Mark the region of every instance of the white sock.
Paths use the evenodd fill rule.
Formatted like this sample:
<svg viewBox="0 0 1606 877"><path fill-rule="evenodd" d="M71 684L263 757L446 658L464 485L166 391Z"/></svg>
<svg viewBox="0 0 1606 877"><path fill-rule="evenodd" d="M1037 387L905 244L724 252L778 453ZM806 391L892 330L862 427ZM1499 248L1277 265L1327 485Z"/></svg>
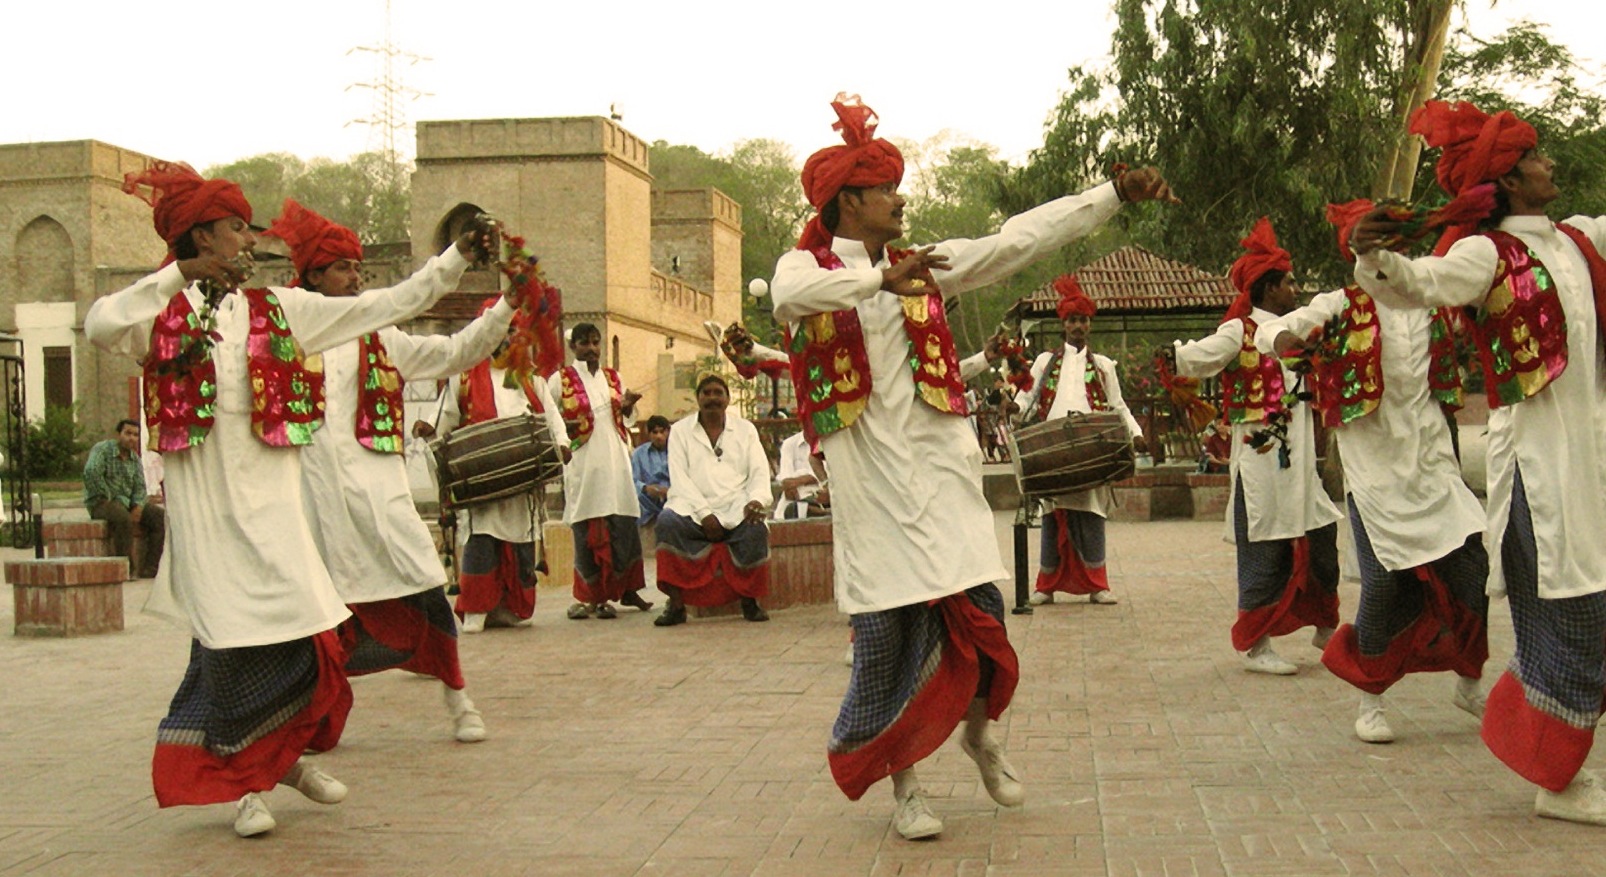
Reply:
<svg viewBox="0 0 1606 877"><path fill-rule="evenodd" d="M901 802L914 792L919 790L919 783L914 768L912 767L896 772L892 776L895 799Z"/></svg>
<svg viewBox="0 0 1606 877"><path fill-rule="evenodd" d="M1482 680L1474 678L1458 676L1456 685L1457 687L1457 693L1470 698L1475 698L1481 694L1480 686Z"/></svg>
<svg viewBox="0 0 1606 877"><path fill-rule="evenodd" d="M1384 709L1384 705L1383 696L1379 694L1373 694L1366 692L1362 692L1361 697L1360 712L1365 713L1375 709L1380 710Z"/></svg>
<svg viewBox="0 0 1606 877"><path fill-rule="evenodd" d="M963 730L964 738L972 747L981 747L988 741L988 728L990 723L986 713L987 699L978 697L973 699L968 707Z"/></svg>
<svg viewBox="0 0 1606 877"><path fill-rule="evenodd" d="M450 717L455 717L475 708L473 702L467 695L466 690L456 690L443 685L445 703Z"/></svg>

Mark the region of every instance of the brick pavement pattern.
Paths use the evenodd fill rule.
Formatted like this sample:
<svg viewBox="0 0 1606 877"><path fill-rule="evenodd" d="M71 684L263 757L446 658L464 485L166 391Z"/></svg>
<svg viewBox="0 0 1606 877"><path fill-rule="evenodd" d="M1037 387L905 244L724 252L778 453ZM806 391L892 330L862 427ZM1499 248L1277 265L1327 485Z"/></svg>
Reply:
<svg viewBox="0 0 1606 877"><path fill-rule="evenodd" d="M846 684L846 621L827 606L782 610L766 625L726 617L655 630L650 615L625 609L618 620L565 621L567 582L542 590L534 629L491 630L461 644L469 690L485 715L491 739L471 746L452 743L437 684L393 673L355 679L356 706L340 748L316 761L352 788L342 806L321 807L282 787L266 796L280 827L260 840L236 839L228 807L157 809L147 777L155 727L183 672L188 642L170 626L138 613L149 583L130 584L125 632L65 641L0 636L6 707L0 719L0 876L313 875L524 877L575 875L763 875L767 877L1262 875L1606 875L1606 831L1534 818L1533 789L1500 766L1479 742L1476 722L1451 705L1452 676L1409 677L1388 695L1397 743L1370 747L1352 737L1358 694L1323 670L1307 636L1287 637L1278 650L1302 667L1296 678L1247 675L1227 638L1234 613L1233 555L1216 522L1111 523L1109 571L1121 604L1056 603L1008 620L1024 673L1014 706L997 729L1026 778L1028 805L1011 812L994 806L954 740L920 771L947 830L935 842L907 843L890 830L891 796L884 783L856 804L840 796L825 766L826 739ZM1512 652L1509 613L1502 602L1492 606L1490 680ZM1344 584L1344 617L1353 616L1357 586ZM998 517L1000 544L1008 545L1008 516Z"/></svg>

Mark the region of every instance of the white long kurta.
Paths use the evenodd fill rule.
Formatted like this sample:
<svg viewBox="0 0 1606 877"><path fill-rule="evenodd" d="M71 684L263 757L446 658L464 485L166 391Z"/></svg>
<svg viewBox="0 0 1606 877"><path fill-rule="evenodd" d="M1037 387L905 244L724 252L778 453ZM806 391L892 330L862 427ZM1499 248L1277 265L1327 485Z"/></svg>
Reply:
<svg viewBox="0 0 1606 877"><path fill-rule="evenodd" d="M534 503L540 500L542 493L538 490L533 496L515 495L469 507L462 513L468 524L462 531L462 539L474 535L488 535L506 542L540 542L542 534L536 523L538 516ZM523 389L518 386L506 386L506 370L491 366L489 373L498 419L526 413L535 414ZM530 384L544 411L535 415L543 419L555 444L567 447L568 437L565 425L544 381L535 378ZM457 405L458 391L461 375L453 376L442 412L443 434L449 433L461 423L461 413Z"/></svg>
<svg viewBox="0 0 1606 877"><path fill-rule="evenodd" d="M1431 321L1427 310L1403 310L1378 302L1376 308L1381 337L1382 396L1376 411L1336 429L1347 490L1361 515L1376 558L1388 570L1401 571L1445 557L1484 529L1484 511L1462 478L1444 415L1429 388ZM1278 332L1288 330L1302 339L1349 308L1349 299L1343 289L1319 295L1307 306L1259 325L1254 343L1265 355L1275 355L1274 343Z"/></svg>
<svg viewBox="0 0 1606 877"><path fill-rule="evenodd" d="M447 576L428 530L414 505L402 454L377 453L359 444L355 431L360 340L352 340L322 353L326 386L326 418L312 445L303 449L303 499L314 539L339 594L346 603L363 603L406 596L444 584ZM489 355L504 336L513 312L504 300L453 336L412 336L392 327L378 333L391 361L404 380L432 380L456 374Z"/></svg>
<svg viewBox="0 0 1606 877"><path fill-rule="evenodd" d="M1522 402L1491 410L1489 417L1488 539L1491 568L1489 594L1497 597L1505 594L1501 555L1516 473L1520 467L1532 514L1538 557L1538 594L1545 599L1565 598L1606 591L1606 539L1600 538L1606 515L1606 374L1602 371L1593 290L1587 265L1578 247L1543 216L1512 216L1499 226L1531 247L1551 274L1565 317L1569 358L1565 372L1537 395ZM1482 305L1493 280L1498 257L1493 243L1482 235L1459 240L1443 257L1427 257L1412 261L1388 251L1374 251L1357 259L1355 280L1382 304L1416 308L1446 305ZM1606 250L1606 218L1573 217L1566 222L1586 233L1598 249Z"/></svg>
<svg viewBox="0 0 1606 877"><path fill-rule="evenodd" d="M727 412L725 428L715 446L693 412L671 427L668 447L670 486L665 507L698 523L712 513L726 529L733 529L744 521L746 505L756 500L767 507L771 500L769 463L756 428L750 421Z"/></svg>
<svg viewBox="0 0 1606 877"><path fill-rule="evenodd" d="M183 626L204 646L215 649L257 646L303 638L332 628L349 615L321 560L303 510L300 451L264 445L251 430L252 396L247 368L248 302L240 295L229 295L216 311L218 339L213 350L217 379L215 424L203 445L165 455L165 475L169 501L167 546L145 610ZM352 297L330 298L300 289L274 288L293 336L308 355L415 316L456 284L467 264L453 246L400 285ZM146 354L154 320L181 290L198 311L204 299L197 286L188 286L174 263L93 304L85 321L86 334L98 347L139 358Z"/></svg>
<svg viewBox="0 0 1606 877"><path fill-rule="evenodd" d="M1045 420L1061 418L1073 413L1091 413L1092 409L1084 378L1088 352L1086 348L1077 348L1067 343L1062 346L1056 395ZM1131 438L1141 434L1141 428L1124 401L1113 360L1100 354L1092 353L1094 366L1101 378L1109 410L1120 414ZM1046 502L1054 508L1089 512L1105 518L1114 502L1113 488L1107 484L1097 488L1054 496ZM1025 422L1034 422L1047 367L1055 353L1048 351L1038 356L1031 367L1032 388L1016 400Z"/></svg>
<svg viewBox="0 0 1606 877"><path fill-rule="evenodd" d="M572 459L564 468L564 504L563 523L570 526L583 521L615 515L637 518L641 512L636 497L630 457L630 448L614 429L612 406L624 400L615 397L601 366L593 374L584 363L574 363L592 408L594 420L591 436L584 445L574 451ZM552 398L561 401L561 371L548 378L548 389ZM624 419L627 427L635 423L633 415Z"/></svg>
<svg viewBox="0 0 1606 877"><path fill-rule="evenodd" d="M791 251L779 259L772 289L776 319L792 323L807 315L854 308L861 323L873 386L865 408L853 425L823 438L821 445L832 474L835 587L838 607L849 614L877 611L938 599L1007 576L994 534L992 513L981 490L981 452L966 418L942 414L917 397L908 359L908 343L899 296L880 290L886 258L872 262L863 242L836 237L831 247L844 263L842 270L823 270L809 251ZM950 296L997 282L1104 223L1120 206L1112 184L1104 184L1081 194L1055 200L1007 220L999 234L975 240L952 240L937 245L936 252L947 257L952 270L935 273L942 294Z"/></svg>
<svg viewBox="0 0 1606 877"><path fill-rule="evenodd" d="M1245 444L1248 436L1263 426L1259 424L1233 424L1229 471L1232 491L1225 520L1224 540L1235 542L1232 514L1238 488L1242 485L1248 519L1248 535L1251 542L1298 538L1313 530L1337 521L1342 515L1323 490L1315 465L1314 426L1308 404L1294 403L1287 433L1290 455L1290 468L1280 469L1276 446L1263 454ZM1175 349L1178 375L1202 379L1218 374L1239 356L1244 338L1244 321L1236 319L1224 321L1214 334L1198 341L1177 344ZM1276 314L1254 307L1250 317L1258 326L1277 318ZM1282 373L1285 388L1292 389L1297 377L1285 368Z"/></svg>

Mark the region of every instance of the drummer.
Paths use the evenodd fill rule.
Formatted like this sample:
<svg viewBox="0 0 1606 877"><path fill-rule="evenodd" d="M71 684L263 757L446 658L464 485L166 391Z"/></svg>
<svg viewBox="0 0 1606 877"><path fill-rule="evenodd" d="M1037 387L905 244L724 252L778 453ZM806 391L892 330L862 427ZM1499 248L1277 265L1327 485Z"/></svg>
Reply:
<svg viewBox="0 0 1606 877"><path fill-rule="evenodd" d="M440 679L458 742L485 740L485 723L466 694L457 648L456 627L443 587L447 578L432 538L412 504L403 457L402 389L406 380L432 380L454 374L486 356L504 335L513 312L507 301L501 301L454 336L412 336L391 326L324 351L322 355L326 397L326 422L302 453L303 504L318 549L339 594L353 614L338 628L347 647L346 669L349 676L400 668ZM280 216L265 233L289 244L297 285L331 298L357 295L362 289L363 246L355 233L287 198Z"/></svg>
<svg viewBox="0 0 1606 877"><path fill-rule="evenodd" d="M456 612L461 616L463 633L479 633L489 626L527 627L534 621L537 545L542 533L538 526L540 491L475 504L465 510L467 539L463 547ZM453 380L441 418L442 433L449 434L454 427L478 424L529 413L543 419L561 458L566 462L571 458L565 425L544 381L528 365L513 369L514 361L532 362L534 357L512 357L509 343L504 341L490 356ZM502 297L497 295L485 301L481 312L493 308Z"/></svg>
<svg viewBox="0 0 1606 877"><path fill-rule="evenodd" d="M1060 297L1056 312L1063 322L1065 344L1060 349L1043 353L1032 364L1030 389L1016 400L1023 423L1038 423L1097 412L1113 412L1121 418L1137 451L1146 451L1146 440L1122 396L1113 360L1089 350L1088 341L1096 305L1085 295L1074 273L1057 277L1053 286ZM1113 498L1113 489L1106 484L1045 498L1039 570L1032 605L1052 603L1056 592L1087 596L1092 604L1116 604L1118 599L1109 588L1106 565L1105 520Z"/></svg>
<svg viewBox="0 0 1606 877"><path fill-rule="evenodd" d="M1236 544L1239 617L1232 630L1233 647L1246 655L1246 671L1278 675L1294 675L1299 668L1273 651L1269 639L1313 625L1312 645L1323 649L1338 624L1336 522L1341 515L1323 489L1316 471L1312 417L1307 403L1284 404L1285 392L1293 393L1298 376L1254 347L1255 328L1294 309L1296 292L1290 254L1278 246L1270 221L1263 217L1241 244L1247 250L1232 266L1228 275L1239 292L1213 336L1161 350L1175 361L1177 375L1200 378L1221 374L1224 414L1232 425L1233 437L1229 467L1233 495L1224 538Z"/></svg>

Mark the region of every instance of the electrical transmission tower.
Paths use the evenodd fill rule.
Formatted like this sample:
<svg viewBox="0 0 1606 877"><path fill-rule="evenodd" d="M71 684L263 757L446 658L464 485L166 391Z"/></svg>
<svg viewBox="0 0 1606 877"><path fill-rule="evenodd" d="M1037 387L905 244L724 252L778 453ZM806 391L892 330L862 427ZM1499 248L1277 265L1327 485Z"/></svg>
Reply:
<svg viewBox="0 0 1606 877"><path fill-rule="evenodd" d="M385 7L383 41L377 46L361 46L348 50L347 55L362 53L375 56L378 62L378 73L375 81L351 84L346 90L357 88L372 90L373 98L372 112L368 117L354 120L348 123L368 126L370 131L370 148L384 156L394 179L399 177L403 164L401 151L398 147L398 132L409 127L405 105L430 94L404 84L397 68L403 64L408 67L432 59L400 49L392 39L392 1L386 0Z"/></svg>

